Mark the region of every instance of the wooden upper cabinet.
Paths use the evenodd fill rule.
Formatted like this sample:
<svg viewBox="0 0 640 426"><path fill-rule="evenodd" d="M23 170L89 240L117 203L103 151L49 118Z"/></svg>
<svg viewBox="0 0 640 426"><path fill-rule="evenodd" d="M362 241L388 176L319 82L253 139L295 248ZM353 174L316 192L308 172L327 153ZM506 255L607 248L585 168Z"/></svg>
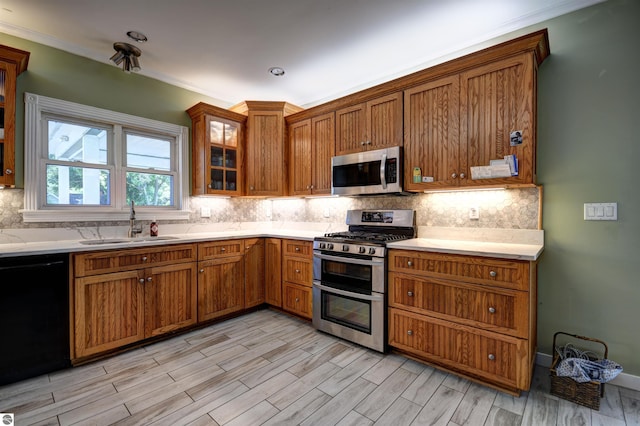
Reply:
<svg viewBox="0 0 640 426"><path fill-rule="evenodd" d="M290 195L310 195L331 194L331 160L335 152L335 116L333 112L294 123L289 126L290 152Z"/></svg>
<svg viewBox="0 0 640 426"><path fill-rule="evenodd" d="M207 104L199 103L187 111L192 120L192 195L243 195L243 161L244 131L246 116Z"/></svg>
<svg viewBox="0 0 640 426"><path fill-rule="evenodd" d="M403 142L403 116L402 91L371 100L367 102L336 110L336 136L335 149L337 155L395 146L401 146Z"/></svg>
<svg viewBox="0 0 640 426"><path fill-rule="evenodd" d="M465 185L535 184L536 125L535 127L536 71L533 52L528 52L471 69L460 74L461 90L460 104L461 112L461 122L460 135L462 152L459 175L462 180L466 180ZM500 159L513 153L518 161L519 175L510 177L476 180L471 179L470 166L488 166L491 160ZM511 144L511 132L521 132L523 142Z"/></svg>
<svg viewBox="0 0 640 426"><path fill-rule="evenodd" d="M15 126L16 104L16 85L18 75L27 69L30 53L2 45L0 45L0 186L11 186L15 185Z"/></svg>
<svg viewBox="0 0 640 426"><path fill-rule="evenodd" d="M459 103L460 79L458 75L438 79L422 85L406 90L404 96L405 105L404 110L404 175L405 189L411 191L422 191L426 189L456 186L458 182L456 175L459 169L460 153L459 122ZM420 167L421 175L429 178L427 183L413 181L413 167Z"/></svg>
<svg viewBox="0 0 640 426"><path fill-rule="evenodd" d="M287 171L288 150L285 135L285 128L284 117L302 109L285 102L273 102L247 101L232 108L233 111L247 114L246 178L246 195L253 196L285 196L288 188L287 182L288 178Z"/></svg>

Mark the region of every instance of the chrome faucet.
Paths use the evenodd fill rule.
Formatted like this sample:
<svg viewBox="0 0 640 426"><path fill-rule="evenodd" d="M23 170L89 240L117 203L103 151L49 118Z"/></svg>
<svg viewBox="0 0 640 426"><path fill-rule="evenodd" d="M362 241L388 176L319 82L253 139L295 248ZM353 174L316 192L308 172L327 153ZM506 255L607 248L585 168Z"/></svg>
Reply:
<svg viewBox="0 0 640 426"><path fill-rule="evenodd" d="M134 201L132 199L131 203L130 214L129 224L128 237L131 238L135 238L137 235L142 233L142 229L141 225L136 225L136 221L134 205Z"/></svg>

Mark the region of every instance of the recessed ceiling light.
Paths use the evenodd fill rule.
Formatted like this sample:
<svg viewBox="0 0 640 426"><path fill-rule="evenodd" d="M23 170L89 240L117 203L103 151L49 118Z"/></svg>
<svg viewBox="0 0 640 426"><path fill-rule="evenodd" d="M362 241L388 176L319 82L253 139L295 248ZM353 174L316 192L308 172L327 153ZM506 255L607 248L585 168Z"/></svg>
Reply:
<svg viewBox="0 0 640 426"><path fill-rule="evenodd" d="M285 70L281 67L272 67L268 70L271 75L279 77L282 76L285 74Z"/></svg>
<svg viewBox="0 0 640 426"><path fill-rule="evenodd" d="M126 33L128 37L137 42L144 42L148 41L148 38L143 33L136 31L131 30L133 31L129 31Z"/></svg>

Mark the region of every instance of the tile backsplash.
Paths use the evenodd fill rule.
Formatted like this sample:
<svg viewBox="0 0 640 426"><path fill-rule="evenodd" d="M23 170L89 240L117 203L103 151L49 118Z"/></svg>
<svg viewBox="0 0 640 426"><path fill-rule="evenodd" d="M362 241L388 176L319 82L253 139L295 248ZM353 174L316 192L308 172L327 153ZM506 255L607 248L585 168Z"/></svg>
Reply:
<svg viewBox="0 0 640 426"><path fill-rule="evenodd" d="M517 189L478 191L447 192L399 196L298 198L283 198L269 199L190 197L190 223L199 224L216 223L271 222L278 225L294 222L322 223L344 225L346 211L350 209L415 209L417 226L439 227L495 228L512 229L538 229L540 210L540 191L536 188ZM98 224L92 222L24 223L20 211L24 205L22 189L0 189L0 229L51 228L70 228L96 226L125 226L126 222L102 223ZM469 212L472 207L479 211L479 219L469 219ZM202 206L211 210L211 217L203 218L200 214Z"/></svg>

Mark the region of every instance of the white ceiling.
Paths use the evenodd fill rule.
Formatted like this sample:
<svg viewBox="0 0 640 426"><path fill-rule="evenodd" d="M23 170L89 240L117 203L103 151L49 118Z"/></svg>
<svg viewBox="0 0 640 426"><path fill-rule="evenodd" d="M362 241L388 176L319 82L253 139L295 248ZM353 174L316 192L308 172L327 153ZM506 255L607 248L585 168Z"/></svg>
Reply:
<svg viewBox="0 0 640 426"><path fill-rule="evenodd" d="M245 100L281 100L307 107L330 100L434 64L448 56L494 38L604 0L258 0L1 0L0 5L0 32L40 43L106 63L115 51L111 47L116 40L137 44L127 38L126 32L132 29L146 34L150 41L136 45L141 49L141 74L218 99L219 106L229 106ZM273 66L283 67L287 73L282 77L271 76L267 70Z"/></svg>

